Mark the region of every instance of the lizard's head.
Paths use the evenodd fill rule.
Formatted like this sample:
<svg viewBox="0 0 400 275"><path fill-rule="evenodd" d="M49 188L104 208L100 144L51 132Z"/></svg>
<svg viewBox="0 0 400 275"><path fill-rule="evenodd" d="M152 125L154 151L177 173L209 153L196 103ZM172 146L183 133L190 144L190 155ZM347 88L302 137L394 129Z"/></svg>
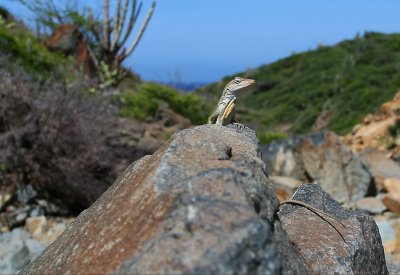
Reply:
<svg viewBox="0 0 400 275"><path fill-rule="evenodd" d="M255 80L251 79L244 78L240 77L236 77L228 83L225 87L225 91L229 90L229 92L234 93L244 91L249 89L255 86Z"/></svg>

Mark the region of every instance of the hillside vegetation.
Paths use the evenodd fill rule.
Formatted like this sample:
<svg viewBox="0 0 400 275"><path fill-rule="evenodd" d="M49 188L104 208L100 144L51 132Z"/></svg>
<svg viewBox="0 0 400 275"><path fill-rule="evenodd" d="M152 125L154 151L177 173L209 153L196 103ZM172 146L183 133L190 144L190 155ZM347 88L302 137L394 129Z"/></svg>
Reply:
<svg viewBox="0 0 400 275"><path fill-rule="evenodd" d="M384 102L392 98L400 86L400 34L385 34L369 32L333 46L319 46L316 50L295 54L271 64L265 65L253 70L238 74L253 78L257 81L257 87L250 93L243 95L238 102L238 120L252 126L258 130L260 136L264 141L270 137L280 137L279 133L304 133L314 130L330 129L340 134L347 133L364 115L375 111ZM223 81L209 85L196 91L208 103L208 112L216 103L225 83L234 76L227 76Z"/></svg>
<svg viewBox="0 0 400 275"><path fill-rule="evenodd" d="M64 56L58 53L48 51L38 40L29 29L28 29L20 22L15 21L13 17L4 8L0 7L0 57L5 59L9 62L0 62L0 67L10 71L16 71L21 68L33 77L37 79L46 79L56 71L60 70L61 71L66 69L67 65L71 65L71 61Z"/></svg>
<svg viewBox="0 0 400 275"><path fill-rule="evenodd" d="M29 185L34 189L38 198L47 200L57 205L62 213L75 214L90 206L129 164L146 154L152 153L156 148L157 141L163 141L182 127L191 123L181 120L176 113L188 118L194 123L200 123L204 120L201 101L197 95L184 93L165 85L143 81L130 70L126 76L118 85L103 85L102 80L99 76L90 78L83 73L74 56L48 50L29 28L17 20L3 8L0 7L0 194L13 194ZM9 197L17 198L16 194Z"/></svg>

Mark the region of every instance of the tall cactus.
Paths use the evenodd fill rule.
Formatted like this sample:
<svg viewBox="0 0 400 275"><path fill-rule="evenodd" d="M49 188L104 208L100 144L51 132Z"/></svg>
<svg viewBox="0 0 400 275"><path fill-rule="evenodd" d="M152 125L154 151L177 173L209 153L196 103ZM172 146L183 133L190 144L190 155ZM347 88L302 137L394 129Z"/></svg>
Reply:
<svg viewBox="0 0 400 275"><path fill-rule="evenodd" d="M134 39L128 47L124 47L137 21L142 8L142 3L141 1L137 7L137 0L125 0L122 6L121 0L117 0L117 4L114 17L110 20L109 9L109 0L103 0L103 29L102 46L105 57L105 61L110 68L120 70L121 64L135 49L140 41L145 30L154 12L156 1L154 0L153 1L149 10L143 22ZM129 18L127 21L128 11L131 4Z"/></svg>
<svg viewBox="0 0 400 275"><path fill-rule="evenodd" d="M122 62L133 53L140 41L152 17L157 0L153 0L151 5L146 15L131 44L127 45L128 39L132 33L142 9L142 1L138 5L138 0L116 0L116 7L114 16L110 17L110 0L103 0L103 19L95 18L90 7L83 11L73 6L74 0L63 1L70 3L62 7L61 1L49 0L16 0L28 8L35 14L38 27L38 37L40 30L53 30L58 26L65 23L77 25L85 37L89 41L87 49L98 72L105 68L109 71L116 73L117 78L117 82L123 77L124 71L121 66ZM93 50L89 45L94 46Z"/></svg>

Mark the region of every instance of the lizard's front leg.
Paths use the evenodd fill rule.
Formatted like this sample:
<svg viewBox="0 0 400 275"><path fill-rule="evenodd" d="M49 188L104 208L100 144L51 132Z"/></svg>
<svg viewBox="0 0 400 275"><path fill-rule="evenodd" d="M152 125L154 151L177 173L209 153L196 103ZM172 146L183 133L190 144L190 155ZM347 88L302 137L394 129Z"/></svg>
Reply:
<svg viewBox="0 0 400 275"><path fill-rule="evenodd" d="M217 112L214 111L208 118L208 124L215 124L217 120L218 116Z"/></svg>
<svg viewBox="0 0 400 275"><path fill-rule="evenodd" d="M242 124L238 123L235 120L235 108L236 98L235 98L230 102L229 103L224 112L222 115L222 119L221 119L223 123L222 125L232 125L237 128L242 129L247 127Z"/></svg>
<svg viewBox="0 0 400 275"><path fill-rule="evenodd" d="M230 100L225 108L224 112L219 116L218 117L216 124L225 126L229 124L233 123L235 115L235 109L236 97L231 100Z"/></svg>

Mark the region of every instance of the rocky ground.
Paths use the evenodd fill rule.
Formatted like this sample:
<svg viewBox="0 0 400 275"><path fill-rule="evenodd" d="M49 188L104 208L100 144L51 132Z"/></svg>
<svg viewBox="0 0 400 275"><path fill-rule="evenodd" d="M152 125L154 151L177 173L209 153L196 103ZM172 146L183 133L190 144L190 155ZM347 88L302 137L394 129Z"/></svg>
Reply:
<svg viewBox="0 0 400 275"><path fill-rule="evenodd" d="M66 227L74 218L57 218L42 216L35 217L26 218L25 226L13 228L10 232L3 227L4 232L0 233L0 274L11 274L15 273L21 269L34 259L48 246L57 238L59 237Z"/></svg>
<svg viewBox="0 0 400 275"><path fill-rule="evenodd" d="M400 244L400 214L399 210L400 196L400 165L383 153L372 149L359 154L355 153L332 132L325 132L292 138L288 140L273 143L263 148L263 156L272 180L276 185L278 198L282 201L289 198L303 181L317 183L345 207L349 209L357 209L369 214L375 219L380 231L387 261L391 263L400 264L399 252Z"/></svg>
<svg viewBox="0 0 400 275"><path fill-rule="evenodd" d="M297 190L294 198L321 210L325 217L296 205L279 206L272 182L268 177L255 134L251 129L239 129L233 126L205 125L181 131L152 155L144 157L132 164L104 194L88 209L80 214L56 241L29 265L22 270L21 274L65 273L172 274L308 274L313 273L388 274L378 228L373 219L363 212L345 209L317 184L303 184Z"/></svg>
<svg viewBox="0 0 400 275"><path fill-rule="evenodd" d="M323 132L302 136L292 137L286 140L275 142L263 148L263 156L272 179L277 187L277 193L280 200L288 199L301 182L316 182L346 207L352 209L358 209L372 216L378 225L385 251L386 258L389 263L400 264L400 145L399 139L400 103L400 90L394 99L382 105L378 113L366 116L359 125L355 126L352 133L340 138L331 132Z"/></svg>
<svg viewBox="0 0 400 275"><path fill-rule="evenodd" d="M369 116L346 137L338 137L332 131L292 137L286 140L277 141L258 149L251 133L219 133L217 128L205 135L199 128L185 131L150 159L146 157L129 168L116 184L125 186L123 181L132 178L131 173L138 173L139 181L151 178L155 185L156 197L150 196L149 185L132 187L132 209L139 209L134 213L125 213L113 197L120 187L114 187L87 212L81 214L77 224L73 224L69 233L58 240L57 247L66 249L68 258L75 255L69 250L72 232L80 226L88 227L98 215L106 215L104 222L109 218L102 208L115 203L115 215L136 215L132 221L143 216L143 211L154 218L153 224L137 229L140 233L162 234L151 241L146 237L148 251L136 255L131 262L113 266L122 272L150 270L170 272L175 271L232 271L238 272L284 270L299 274L306 271L328 272L334 268L339 272L360 272L363 266L349 260L341 260L341 264L337 265L337 258L331 258L322 251L334 251L345 259L351 259L358 248L369 252L365 259L358 259L362 263L379 260L379 239L375 236L368 240L363 239L367 236L374 236L375 229L365 214L372 216L379 230L389 271L394 274L399 271L400 257L400 171L396 130L400 105L400 95L393 100L384 104L378 114ZM35 190L25 187L16 193L0 195L1 223L0 247L6 247L0 251L0 273L7 274L19 270L29 263L60 235L73 218L54 218L45 214L62 213L62 209L46 201L36 200L36 204L30 204ZM220 247L209 255L218 258L221 269L216 269L208 254L172 255L178 251L189 251L193 242L206 250L210 247L200 240L206 239L211 242L225 238L221 232L236 232L235 225L228 214L230 206L220 202L219 196L234 196L233 200L239 199L243 191L247 199L236 201L242 207L243 225L251 231L237 231L235 239L226 239L227 243L237 241L239 236L246 243L259 242L262 237L265 247L237 246L238 251L272 256L269 268L244 259L238 263L232 246ZM176 127L171 132L188 127L190 123L160 109L161 124L149 121L146 126L122 121L124 131L110 135L116 146L123 148L135 146L150 153L158 148L166 137L166 127ZM269 182L266 188L275 188L277 197L280 201L290 198L294 192L295 198L312 204L347 221L345 230L335 223L333 227L322 221L310 211L292 206L285 206L274 225L263 224L273 219L278 200L264 195L260 183L246 187L247 175ZM45 254L38 263L47 263L47 271L77 271L69 266L53 266ZM248 198L261 220L257 220L258 225L244 225L249 217L255 218L245 205ZM151 256L168 248L172 250L167 259L160 260L159 265L150 265L155 260ZM121 241L126 238L111 230L128 226L130 222L110 226L110 238ZM276 236L260 236L257 226L266 227L274 226ZM209 226L213 227L221 221L222 231L201 231ZM16 206L9 203L14 196L26 204ZM118 248L113 242L105 240L103 248L112 245L111 251ZM315 242L316 234L331 241ZM136 236L132 243L142 243L144 237ZM24 272L40 271L37 264ZM139 206L142 199L150 199L147 206ZM273 262L273 255L281 255L281 262ZM261 155L266 167L265 171L257 158ZM321 249L320 258L316 259L313 251ZM236 190L242 179L244 191ZM284 251L274 250L277 241ZM160 214L170 207L170 211L166 217ZM225 185L234 183L227 194ZM302 182L311 182L319 185L301 185ZM173 248L177 240L182 240L178 248ZM163 231L171 233L171 238L162 235ZM215 206L207 210L208 205L215 200ZM98 229L92 228L90 232L94 235L105 233L91 231ZM229 174L230 169L238 169L237 173ZM269 181L261 175L266 172L269 176ZM232 218L241 220L235 211ZM169 196L175 192L177 197L171 200ZM102 265L103 271L113 265ZM371 248L365 243L377 243ZM159 219L167 219L158 226ZM224 222L215 217L226 217ZM251 233L258 237L252 241ZM195 192L191 198L187 192ZM356 232L364 232L363 238ZM373 267L382 266L380 261ZM155 207L165 204L165 208ZM214 217L206 217L210 212ZM295 250L289 243L295 244ZM171 194L164 198L164 193Z"/></svg>
<svg viewBox="0 0 400 275"><path fill-rule="evenodd" d="M84 192L84 190L73 192L65 192L65 188L61 193L67 196L56 201L48 200L46 196L46 187L30 184L25 185L10 185L0 191L0 274L7 274L14 273L30 262L61 234L69 223L74 219L67 202L79 195L75 192ZM152 154L157 149L176 132L191 126L191 122L187 119L164 106L160 106L154 118L142 122L131 118L119 118L107 129L105 142L111 153L108 157L113 160L111 166L114 171L120 173L134 161L148 154ZM5 145L2 143L13 136L0 134L0 145ZM17 181L16 176L10 175L9 179ZM82 197L89 196L88 194L78 194ZM18 111L9 113L19 115ZM0 164L0 173L2 168Z"/></svg>

